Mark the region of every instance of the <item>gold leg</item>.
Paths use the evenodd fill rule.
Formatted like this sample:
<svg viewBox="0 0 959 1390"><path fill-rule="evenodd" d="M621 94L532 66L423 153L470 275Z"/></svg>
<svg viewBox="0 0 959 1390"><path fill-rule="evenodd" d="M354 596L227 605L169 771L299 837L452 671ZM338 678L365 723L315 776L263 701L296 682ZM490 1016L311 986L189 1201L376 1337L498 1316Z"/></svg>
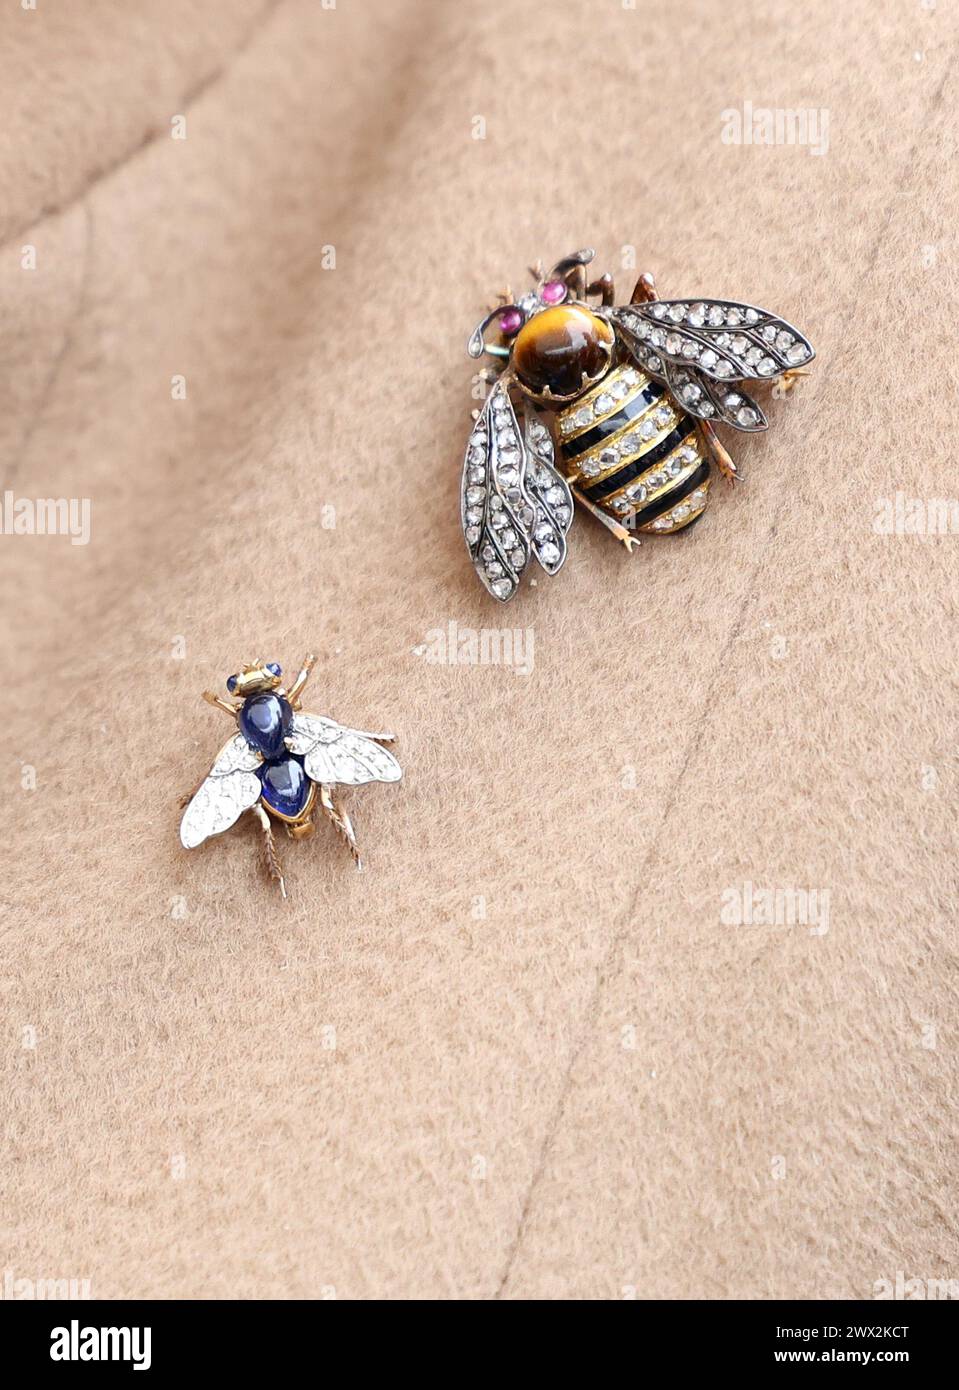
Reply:
<svg viewBox="0 0 959 1390"><path fill-rule="evenodd" d="M211 691L205 691L201 694L203 699L213 706L218 708L229 714L231 717L236 718L237 714L237 707Z"/></svg>
<svg viewBox="0 0 959 1390"><path fill-rule="evenodd" d="M309 679L311 673L316 663L316 656L310 652L305 659L303 665L289 689L284 696L295 709L299 706L299 698Z"/></svg>
<svg viewBox="0 0 959 1390"><path fill-rule="evenodd" d="M321 806L341 836L345 839L358 871L362 866L355 835L350 817L336 800L332 786L328 784L321 784L319 789Z"/></svg>
<svg viewBox="0 0 959 1390"><path fill-rule="evenodd" d="M573 298L583 302L586 298L587 274L584 265L577 265L569 275L565 277Z"/></svg>
<svg viewBox="0 0 959 1390"><path fill-rule="evenodd" d="M699 426L702 431L711 455L716 463L719 473L728 484L732 485L742 480L735 463L719 439L714 427L707 421L699 420Z"/></svg>
<svg viewBox="0 0 959 1390"><path fill-rule="evenodd" d="M623 526L589 499L578 489L570 484L570 489L576 501L592 514L598 520L624 545L629 553L641 544L640 538Z"/></svg>
<svg viewBox="0 0 959 1390"><path fill-rule="evenodd" d="M778 389L779 396L788 394L795 386L799 378L811 374L807 369L797 368L784 371L774 383L774 391Z"/></svg>
<svg viewBox="0 0 959 1390"><path fill-rule="evenodd" d="M585 292L586 296L600 296L602 305L610 308L614 303L614 280L611 272L605 272L601 277L587 285Z"/></svg>
<svg viewBox="0 0 959 1390"><path fill-rule="evenodd" d="M489 312L493 313L505 307L513 302L511 287L507 284L504 289L496 293L495 301L487 307Z"/></svg>
<svg viewBox="0 0 959 1390"><path fill-rule="evenodd" d="M630 302L636 304L656 301L658 296L653 275L645 271L638 279Z"/></svg>
<svg viewBox="0 0 959 1390"><path fill-rule="evenodd" d="M270 878L278 883L283 899L287 897L285 882L279 858L276 849L272 826L268 815L261 805L258 804L251 808L252 813L259 821L263 837L263 846L265 863Z"/></svg>

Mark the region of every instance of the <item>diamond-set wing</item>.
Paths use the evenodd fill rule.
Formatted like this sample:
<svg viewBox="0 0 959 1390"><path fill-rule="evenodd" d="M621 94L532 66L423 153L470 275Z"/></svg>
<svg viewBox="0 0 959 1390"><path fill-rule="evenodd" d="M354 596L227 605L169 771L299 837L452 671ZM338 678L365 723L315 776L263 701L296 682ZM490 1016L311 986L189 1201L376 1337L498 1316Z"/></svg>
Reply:
<svg viewBox="0 0 959 1390"><path fill-rule="evenodd" d="M801 331L767 310L736 301L699 299L695 300L664 300L618 307L609 316L639 364L665 382L685 410L701 419L717 419L747 433L767 428L766 418L756 402L732 384L744 380L770 380L784 372L810 362L816 354Z"/></svg>
<svg viewBox="0 0 959 1390"><path fill-rule="evenodd" d="M514 596L531 557L535 558L548 575L557 573L567 556L566 535L573 518L573 501L567 482L556 469L551 434L528 406L522 424L503 380L493 386L469 440L463 472L462 516L465 539L477 573L489 593L503 603Z"/></svg>
<svg viewBox="0 0 959 1390"><path fill-rule="evenodd" d="M743 432L760 432L768 427L766 416L757 402L742 389L738 383L719 385L694 368L679 365L666 361L665 366L665 380L672 395L687 413L704 420L717 420Z"/></svg>
<svg viewBox="0 0 959 1390"><path fill-rule="evenodd" d="M514 596L530 557L532 528L536 512L525 492L526 450L519 423L504 382L496 381L471 432L464 462L461 511L465 539L479 578L491 595L504 603Z"/></svg>
<svg viewBox="0 0 959 1390"><path fill-rule="evenodd" d="M242 735L237 733L226 744L217 756L210 773L198 789L187 806L181 821L180 832L181 843L187 848L196 847L211 835L219 834L232 826L243 812L253 806L261 796L262 786L256 770L262 761L259 754L253 750Z"/></svg>
<svg viewBox="0 0 959 1390"><path fill-rule="evenodd" d="M574 506L568 483L555 467L553 441L548 429L535 415L531 407L527 406L524 412L524 436L527 455L527 465L525 478L527 495L535 513L532 531L533 553L547 575L554 575L563 565L567 552L566 535L572 523Z"/></svg>
<svg viewBox="0 0 959 1390"><path fill-rule="evenodd" d="M705 421L718 420L744 432L761 431L769 424L759 405L735 382L728 383L720 390L717 383L712 382L695 368L664 360L647 343L637 339L617 322L615 326L619 340L624 343L627 352L649 377L655 378L664 385L685 413Z"/></svg>
<svg viewBox="0 0 959 1390"><path fill-rule="evenodd" d="M326 717L299 712L293 715L292 730L286 740L289 751L302 757L307 775L316 783L356 786L371 782L398 782L402 776L402 769L394 756L371 736L345 727Z"/></svg>

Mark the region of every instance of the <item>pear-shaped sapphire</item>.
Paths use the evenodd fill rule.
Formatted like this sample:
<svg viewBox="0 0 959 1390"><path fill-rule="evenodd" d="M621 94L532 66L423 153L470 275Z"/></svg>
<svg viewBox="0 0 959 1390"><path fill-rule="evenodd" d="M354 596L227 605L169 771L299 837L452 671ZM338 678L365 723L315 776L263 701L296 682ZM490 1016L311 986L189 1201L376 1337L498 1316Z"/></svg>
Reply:
<svg viewBox="0 0 959 1390"><path fill-rule="evenodd" d="M277 759L263 763L258 770L263 789L263 798L270 807L286 818L294 818L301 813L307 802L311 785L300 760L291 754Z"/></svg>
<svg viewBox="0 0 959 1390"><path fill-rule="evenodd" d="M264 692L250 696L245 700L239 716L239 727L247 741L267 758L275 758L285 750L284 740L290 729L293 716L292 707L286 699L273 693Z"/></svg>

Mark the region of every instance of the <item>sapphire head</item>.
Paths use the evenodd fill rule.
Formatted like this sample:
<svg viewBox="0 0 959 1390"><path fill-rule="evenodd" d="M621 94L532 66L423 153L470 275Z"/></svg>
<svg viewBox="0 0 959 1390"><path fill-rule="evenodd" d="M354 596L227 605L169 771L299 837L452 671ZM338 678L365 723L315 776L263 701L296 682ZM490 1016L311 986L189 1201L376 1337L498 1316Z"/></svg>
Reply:
<svg viewBox="0 0 959 1390"><path fill-rule="evenodd" d="M266 664L266 670L274 676L278 678L282 676L282 668L280 664L274 662Z"/></svg>

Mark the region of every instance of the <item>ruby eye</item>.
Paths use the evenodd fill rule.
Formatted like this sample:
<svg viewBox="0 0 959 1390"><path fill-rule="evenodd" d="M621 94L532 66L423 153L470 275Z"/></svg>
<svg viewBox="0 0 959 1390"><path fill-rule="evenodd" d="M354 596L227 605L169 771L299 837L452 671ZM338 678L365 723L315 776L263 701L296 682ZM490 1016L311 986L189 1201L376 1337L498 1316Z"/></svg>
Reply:
<svg viewBox="0 0 959 1390"><path fill-rule="evenodd" d="M540 290L539 295L542 302L550 306L554 306L563 303L567 297L568 289L564 282L557 280L545 282Z"/></svg>
<svg viewBox="0 0 959 1390"><path fill-rule="evenodd" d="M499 318L499 327L502 334L506 337L514 337L524 323L524 317L521 311L513 305L503 311Z"/></svg>

